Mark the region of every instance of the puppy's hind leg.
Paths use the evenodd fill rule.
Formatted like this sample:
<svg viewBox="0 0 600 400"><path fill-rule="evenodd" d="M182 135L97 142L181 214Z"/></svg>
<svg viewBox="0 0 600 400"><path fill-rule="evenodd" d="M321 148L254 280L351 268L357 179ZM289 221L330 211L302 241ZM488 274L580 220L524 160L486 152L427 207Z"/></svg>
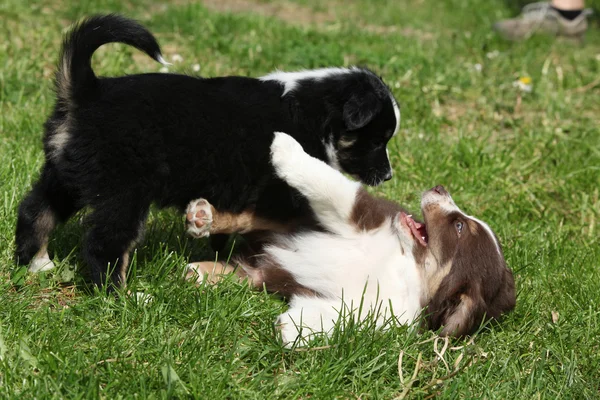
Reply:
<svg viewBox="0 0 600 400"><path fill-rule="evenodd" d="M309 201L311 207L320 223L333 232L345 231L355 203L356 196L360 188L360 184L350 180L341 173L323 162L305 153L300 144L290 136L284 133L276 132L271 147L271 160L277 174L282 179L305 196Z"/></svg>
<svg viewBox="0 0 600 400"><path fill-rule="evenodd" d="M278 316L275 322L276 329L280 332L282 343L285 347L291 347L295 342L299 345L306 345L315 334L330 334L339 318L339 314L337 310L339 306L337 301L317 297L295 296L290 300L290 308L285 312Z"/></svg>
<svg viewBox="0 0 600 400"><path fill-rule="evenodd" d="M251 209L236 213L216 210L206 199L201 198L191 201L188 205L186 211L186 230L189 235L196 238L211 237L211 239L216 238L211 244L216 251L215 246L224 248L229 234L238 233L244 234L255 231L264 231L287 232L291 229L289 224L270 220L259 216Z"/></svg>
<svg viewBox="0 0 600 400"><path fill-rule="evenodd" d="M243 258L237 258L228 263L217 261L207 261L190 263L186 267L184 273L184 278L190 281L194 281L198 284L205 282L213 284L218 282L228 275L233 275L240 281L247 279L249 284L256 288L262 287L263 281L263 272L261 266L251 266L247 259Z"/></svg>
<svg viewBox="0 0 600 400"><path fill-rule="evenodd" d="M206 261L202 262L197 262L188 264L184 272L184 278L187 280L193 280L199 284L203 282L214 283L220 281L226 275L233 274L241 280L248 277L243 268L236 268L223 262Z"/></svg>
<svg viewBox="0 0 600 400"><path fill-rule="evenodd" d="M217 213L214 207L205 199L201 198L191 201L188 205L186 211L186 228L188 235L197 238L201 238L210 236L213 223L213 215Z"/></svg>
<svg viewBox="0 0 600 400"><path fill-rule="evenodd" d="M95 205L94 211L89 217L92 227L86 237L84 248L84 257L90 267L94 283L99 287L104 287L105 283L109 285L108 290L111 291L117 288L126 286L126 277L130 253L142 235L151 200L142 198L135 194L143 192L137 189L136 193L111 197L111 200Z"/></svg>
<svg viewBox="0 0 600 400"><path fill-rule="evenodd" d="M74 198L59 180L53 167L47 163L44 167L41 176L19 206L18 217L15 238L16 245L15 260L18 264L29 265L29 272L36 272L46 271L55 267L49 257L47 249L49 236L57 223L66 221L71 215L79 209Z"/></svg>

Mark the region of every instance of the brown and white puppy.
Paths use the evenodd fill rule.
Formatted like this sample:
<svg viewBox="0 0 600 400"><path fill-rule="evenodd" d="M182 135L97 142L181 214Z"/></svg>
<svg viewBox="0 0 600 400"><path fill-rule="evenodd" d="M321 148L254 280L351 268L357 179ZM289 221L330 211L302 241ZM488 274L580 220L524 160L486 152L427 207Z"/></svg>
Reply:
<svg viewBox="0 0 600 400"><path fill-rule="evenodd" d="M460 336L474 332L484 320L497 317L515 307L515 289L513 275L507 267L497 238L487 224L466 214L457 207L449 193L440 185L423 193L421 205L425 223L417 222L397 204L371 196L362 187L321 161L309 156L293 138L283 133L277 133L271 148L272 162L278 176L307 198L321 229L306 229L288 233L271 233L256 247L233 262L238 268L221 263L205 262L190 264L187 270L187 278L215 282L223 273L234 273L249 280L254 286L283 294L289 301L289 309L278 317L283 341L288 345L315 332L330 332L342 312L359 320L374 312L380 325L392 315L397 323L412 323L426 307L426 321L430 329L439 330L442 335ZM231 215L218 213L207 201L201 199L191 203L188 209L188 231L196 236L202 236L211 230L244 230L248 225L255 229L262 224L248 212L244 220L232 221ZM264 229L279 229L265 224Z"/></svg>

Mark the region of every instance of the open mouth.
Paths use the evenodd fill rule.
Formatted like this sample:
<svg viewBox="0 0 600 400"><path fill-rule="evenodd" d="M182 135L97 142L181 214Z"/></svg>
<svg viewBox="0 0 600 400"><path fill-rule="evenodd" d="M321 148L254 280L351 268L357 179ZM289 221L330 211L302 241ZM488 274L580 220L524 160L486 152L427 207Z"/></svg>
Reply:
<svg viewBox="0 0 600 400"><path fill-rule="evenodd" d="M426 228L425 224L414 221L411 215L407 215L407 214L401 211L401 222L409 228L411 232L414 237L422 246L426 247L427 245L428 237Z"/></svg>

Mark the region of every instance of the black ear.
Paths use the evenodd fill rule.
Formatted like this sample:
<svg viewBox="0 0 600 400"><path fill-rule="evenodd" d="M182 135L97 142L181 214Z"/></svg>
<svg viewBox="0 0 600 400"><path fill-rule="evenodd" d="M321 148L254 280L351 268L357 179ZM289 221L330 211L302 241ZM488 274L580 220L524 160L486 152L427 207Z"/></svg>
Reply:
<svg viewBox="0 0 600 400"><path fill-rule="evenodd" d="M350 131L356 130L361 128L368 124L382 109L382 102L378 99L374 93L367 93L366 95L359 97L355 95L350 98L344 105L343 110L343 119L347 130Z"/></svg>
<svg viewBox="0 0 600 400"><path fill-rule="evenodd" d="M485 316L485 304L480 292L475 285L466 281L460 282L453 282L452 277L448 276L442 281L438 290L428 305L428 322L429 328L436 331L441 328L440 336L453 336L458 337L472 333L479 325Z"/></svg>

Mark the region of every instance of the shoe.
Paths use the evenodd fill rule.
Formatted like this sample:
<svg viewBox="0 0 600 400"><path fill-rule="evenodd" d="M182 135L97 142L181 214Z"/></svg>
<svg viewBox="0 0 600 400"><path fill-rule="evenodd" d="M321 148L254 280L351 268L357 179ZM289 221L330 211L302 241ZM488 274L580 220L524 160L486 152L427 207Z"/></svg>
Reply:
<svg viewBox="0 0 600 400"><path fill-rule="evenodd" d="M499 21L493 25L494 30L501 34L505 38L511 40L519 40L526 39L538 32L545 33L557 36L563 36L581 40L586 31L588 26L587 17L592 14L592 9L584 9L579 16L572 20L565 18L547 2L539 2L526 5L523 9L521 15L516 18Z"/></svg>

